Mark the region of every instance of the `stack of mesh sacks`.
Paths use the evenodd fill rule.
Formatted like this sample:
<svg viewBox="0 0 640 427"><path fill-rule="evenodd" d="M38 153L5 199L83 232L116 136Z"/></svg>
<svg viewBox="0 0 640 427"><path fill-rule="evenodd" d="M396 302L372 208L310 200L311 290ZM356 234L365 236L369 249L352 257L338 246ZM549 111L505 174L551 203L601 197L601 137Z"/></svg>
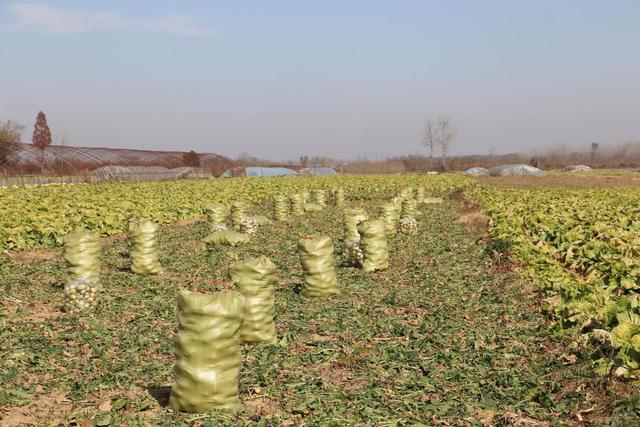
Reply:
<svg viewBox="0 0 640 427"><path fill-rule="evenodd" d="M359 223L368 219L368 216L362 208L351 208L344 211L344 242L345 248L350 264L354 266L358 266L362 265L363 255L360 245L360 235L358 231L358 227Z"/></svg>
<svg viewBox="0 0 640 427"><path fill-rule="evenodd" d="M151 221L142 219L134 219L129 222L128 228L130 251L131 267L131 271L140 275L153 275L162 274L163 270L158 260L158 226Z"/></svg>
<svg viewBox="0 0 640 427"><path fill-rule="evenodd" d="M334 248L330 237L314 235L301 238L298 243L298 252L304 275L304 286L302 292L303 295L309 297L325 297L341 293L339 292L333 257Z"/></svg>
<svg viewBox="0 0 640 427"><path fill-rule="evenodd" d="M231 278L237 289L245 298L246 303L245 318L240 330L241 341L248 343L267 343L271 344L276 342L276 331L274 319L275 313L275 293L273 285L278 281L277 268L271 260L263 255L258 258L253 258L233 265L230 272Z"/></svg>
<svg viewBox="0 0 640 427"><path fill-rule="evenodd" d="M225 291L214 294L202 294L184 290L178 294L178 329L174 346L176 361L173 373L174 379L171 390L169 405L174 411L197 413L204 413L214 410L226 410L237 411L242 407L238 394L238 380L242 362L242 355L240 349L240 330L245 314L245 297L236 292Z"/></svg>
<svg viewBox="0 0 640 427"><path fill-rule="evenodd" d="M287 198L283 195L276 195L273 200L274 204L274 216L277 221L282 221L288 219L289 213L289 202Z"/></svg>
<svg viewBox="0 0 640 427"><path fill-rule="evenodd" d="M291 204L291 213L295 216L299 216L304 215L304 206L305 202L304 197L302 194L294 194L290 196Z"/></svg>
<svg viewBox="0 0 640 427"><path fill-rule="evenodd" d="M99 282L100 268L100 245L97 235L85 231L68 234L64 239L64 258L67 263L71 281L64 286L64 307L65 311L76 314L93 308L97 305L100 286Z"/></svg>
<svg viewBox="0 0 640 427"><path fill-rule="evenodd" d="M363 255L362 270L366 272L372 272L378 270L383 270L388 268L388 261L389 255L387 242L385 234L385 223L381 220L369 221L367 220L360 223L358 227L358 231L361 236L360 244Z"/></svg>
<svg viewBox="0 0 640 427"><path fill-rule="evenodd" d="M227 216L229 212L228 206L221 204L217 203L215 204L209 204L205 206L205 211L207 215L209 230L213 232L220 231L227 231L228 229L226 225Z"/></svg>

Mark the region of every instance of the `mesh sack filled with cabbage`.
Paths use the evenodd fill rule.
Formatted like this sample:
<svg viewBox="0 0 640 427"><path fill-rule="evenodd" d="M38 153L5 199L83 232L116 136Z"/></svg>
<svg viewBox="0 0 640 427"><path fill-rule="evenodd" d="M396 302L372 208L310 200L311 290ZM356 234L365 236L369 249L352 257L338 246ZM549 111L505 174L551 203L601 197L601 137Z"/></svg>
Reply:
<svg viewBox="0 0 640 427"><path fill-rule="evenodd" d="M298 253L304 274L304 283L302 294L308 297L326 297L340 293L338 286L333 257L334 250L332 241L330 237L315 235L301 238L298 243Z"/></svg>
<svg viewBox="0 0 640 427"><path fill-rule="evenodd" d="M242 355L240 349L240 330L245 314L245 297L235 291L225 291L212 294L203 294L184 290L179 293L177 301L178 309L178 328L174 344L174 350L176 361L173 372L173 382L168 406L175 411L195 413L204 413L214 410L223 410L238 411L241 407L238 391L238 379L242 364Z"/></svg>
<svg viewBox="0 0 640 427"><path fill-rule="evenodd" d="M100 274L100 260L101 246L97 235L87 231L81 231L68 234L63 238L64 248L63 257L67 264L68 271L72 281L85 278L98 281Z"/></svg>
<svg viewBox="0 0 640 427"><path fill-rule="evenodd" d="M218 245L235 246L241 244L247 243L251 240L248 234L244 234L236 231L216 231L208 234L203 241L207 246L211 247L220 246Z"/></svg>
<svg viewBox="0 0 640 427"><path fill-rule="evenodd" d="M302 194L294 194L290 196L291 204L291 213L295 216L299 216L304 215L305 211L304 210L304 206L305 202L304 198Z"/></svg>
<svg viewBox="0 0 640 427"><path fill-rule="evenodd" d="M427 204L441 204L445 201L440 197L425 197L422 202L422 203Z"/></svg>
<svg viewBox="0 0 640 427"><path fill-rule="evenodd" d="M398 220L400 217L400 213L402 205L402 200L403 200L400 196L396 196L391 199L391 202L395 205L398 212Z"/></svg>
<svg viewBox="0 0 640 427"><path fill-rule="evenodd" d="M418 212L416 200L412 198L404 199L402 202L401 215L402 218L417 218Z"/></svg>
<svg viewBox="0 0 640 427"><path fill-rule="evenodd" d="M134 219L129 222L128 227L128 232L130 251L131 267L131 271L140 275L155 275L163 273L163 269L160 264L158 258L158 231L159 227L151 221L142 219Z"/></svg>
<svg viewBox="0 0 640 427"><path fill-rule="evenodd" d="M407 188L403 188L400 192L400 196L403 200L404 199L414 198L414 188L410 187L405 187Z"/></svg>
<svg viewBox="0 0 640 427"><path fill-rule="evenodd" d="M309 212L319 212L324 210L325 209L321 206L315 203L305 203L304 206L304 211L308 213Z"/></svg>
<svg viewBox="0 0 640 427"><path fill-rule="evenodd" d="M363 252L359 241L357 242L352 242L347 251L347 254L349 265L356 267L361 267L363 262L364 258Z"/></svg>
<svg viewBox="0 0 640 427"><path fill-rule="evenodd" d="M326 194L325 190L321 189L316 189L314 190L313 191L313 203L314 203L322 207L326 207Z"/></svg>
<svg viewBox="0 0 640 427"><path fill-rule="evenodd" d="M266 216L262 215L254 215L250 217L260 226L270 225L274 223L272 220Z"/></svg>
<svg viewBox="0 0 640 427"><path fill-rule="evenodd" d="M286 196L282 195L276 195L273 200L274 216L276 220L281 221L288 219L289 215L289 201Z"/></svg>
<svg viewBox="0 0 640 427"><path fill-rule="evenodd" d="M238 200L239 201L235 201L231 204L230 211L230 215L231 219L232 227L237 230L240 228L242 219L247 216L247 211L248 207L246 203Z"/></svg>
<svg viewBox="0 0 640 427"><path fill-rule="evenodd" d="M97 306L100 289L100 284L96 278L83 277L66 284L63 291L64 299L64 310L69 313L77 314L83 312L89 311L93 309Z"/></svg>
<svg viewBox="0 0 640 427"><path fill-rule="evenodd" d="M205 205L204 209L207 216L207 220L209 225L210 230L221 230L223 225L226 230L226 222L229 211L229 209L227 205L215 203Z"/></svg>
<svg viewBox="0 0 640 427"><path fill-rule="evenodd" d="M398 229L400 233L410 235L415 235L418 230L418 223L416 219L411 217L407 217L405 218L401 218L398 225Z"/></svg>
<svg viewBox="0 0 640 427"><path fill-rule="evenodd" d="M366 272L370 272L378 270L383 270L388 268L388 261L389 255L387 242L385 232L385 223L381 220L375 220L371 221L367 220L360 223L358 227L358 231L361 236L360 245L363 253L362 270Z"/></svg>
<svg viewBox="0 0 640 427"><path fill-rule="evenodd" d="M343 188L340 187L335 189L333 196L334 204L338 207L343 207L345 204L345 192Z"/></svg>
<svg viewBox="0 0 640 427"><path fill-rule="evenodd" d="M245 318L240 329L241 342L249 343L276 343L276 330L274 318L275 314L275 291L273 285L278 281L278 271L276 266L268 257L261 256L237 263L232 266L230 272L231 280L236 286L237 291L243 295L246 301Z"/></svg>
<svg viewBox="0 0 640 427"><path fill-rule="evenodd" d="M240 220L240 224L239 228L241 233L243 234L252 235L256 232L258 227L258 223L254 217L250 216L246 216Z"/></svg>
<svg viewBox="0 0 640 427"><path fill-rule="evenodd" d="M358 224L363 221L368 219L368 216L362 208L353 208L345 210L343 223L344 227L344 243L345 251L347 254L349 265L360 267L362 258L362 252L360 246L360 240L361 236L358 232Z"/></svg>
<svg viewBox="0 0 640 427"><path fill-rule="evenodd" d="M392 236L396 234L397 230L397 223L399 219L399 215L398 210L393 202L387 202L381 206L380 211L380 217L384 224L385 228L385 234L388 236Z"/></svg>

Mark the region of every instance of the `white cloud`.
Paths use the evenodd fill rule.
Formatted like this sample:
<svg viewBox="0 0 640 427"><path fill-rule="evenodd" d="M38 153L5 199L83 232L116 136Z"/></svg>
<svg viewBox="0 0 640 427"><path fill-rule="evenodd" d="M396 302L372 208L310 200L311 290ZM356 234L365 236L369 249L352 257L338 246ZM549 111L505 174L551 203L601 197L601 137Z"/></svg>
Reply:
<svg viewBox="0 0 640 427"><path fill-rule="evenodd" d="M111 12L91 12L71 11L54 8L40 3L28 3L19 2L8 5L8 9L15 20L9 26L13 29L34 29L51 33L62 34L130 29L149 32L168 33L181 36L194 37L210 35L212 31L208 28L197 24L191 20L183 17L178 17L147 19L130 19Z"/></svg>

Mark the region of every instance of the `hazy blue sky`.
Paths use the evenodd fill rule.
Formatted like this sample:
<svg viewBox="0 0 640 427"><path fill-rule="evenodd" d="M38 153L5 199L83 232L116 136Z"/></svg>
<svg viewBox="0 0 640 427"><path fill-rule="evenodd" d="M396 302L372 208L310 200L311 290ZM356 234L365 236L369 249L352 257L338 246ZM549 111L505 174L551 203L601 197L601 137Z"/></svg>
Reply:
<svg viewBox="0 0 640 427"><path fill-rule="evenodd" d="M610 143L640 139L640 0L564 1L359 1L355 0L281 1L78 1L0 1L0 120L14 119L28 126L23 139L29 143L37 110L46 112L56 144L64 137L69 145L193 150L215 152L235 156L243 151L273 160L295 158L302 154L350 157L418 153L426 115L449 114L458 123L459 133L451 152L474 153L525 151L556 144L586 147L592 141Z"/></svg>

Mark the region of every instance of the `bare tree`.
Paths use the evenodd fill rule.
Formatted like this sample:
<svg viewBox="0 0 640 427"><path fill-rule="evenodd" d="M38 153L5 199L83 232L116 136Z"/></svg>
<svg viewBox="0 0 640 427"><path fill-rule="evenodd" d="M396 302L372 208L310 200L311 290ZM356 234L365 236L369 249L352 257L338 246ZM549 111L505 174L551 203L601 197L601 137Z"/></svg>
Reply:
<svg viewBox="0 0 640 427"><path fill-rule="evenodd" d="M24 128L25 127L11 120L8 120L0 125L0 165L6 163L9 155L20 149L21 134Z"/></svg>
<svg viewBox="0 0 640 427"><path fill-rule="evenodd" d="M441 150L442 158L442 166L446 171L446 159L449 148L451 144L455 138L457 132L455 123L450 117L446 116L442 116L437 119L437 133L436 137L437 143Z"/></svg>
<svg viewBox="0 0 640 427"><path fill-rule="evenodd" d="M429 169L432 170L433 168L433 158L434 150L436 143L436 123L432 118L428 118L426 122L424 133L424 138L422 144L428 149L429 153Z"/></svg>

